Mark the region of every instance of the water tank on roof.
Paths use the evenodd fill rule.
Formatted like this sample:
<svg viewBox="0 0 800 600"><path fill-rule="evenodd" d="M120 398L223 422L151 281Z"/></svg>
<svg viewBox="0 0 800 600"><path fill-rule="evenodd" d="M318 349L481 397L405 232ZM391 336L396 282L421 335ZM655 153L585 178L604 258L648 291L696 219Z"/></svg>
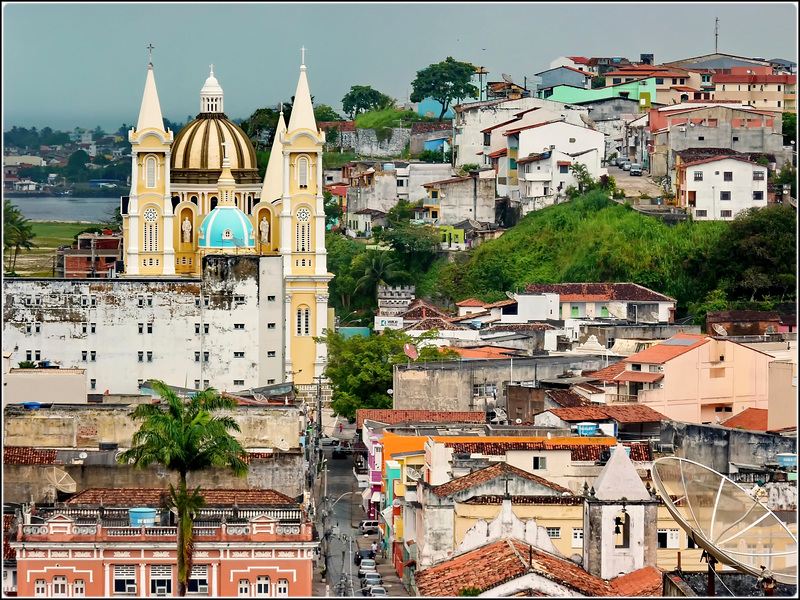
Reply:
<svg viewBox="0 0 800 600"><path fill-rule="evenodd" d="M580 436L590 436L594 435L597 430L597 424L589 422L583 422L577 424L577 431Z"/></svg>
<svg viewBox="0 0 800 600"><path fill-rule="evenodd" d="M24 405L26 409L37 409L41 407L41 404L37 402L25 402Z"/></svg>
<svg viewBox="0 0 800 600"><path fill-rule="evenodd" d="M131 527L140 527L141 525L150 526L155 525L156 509L148 508L131 508L129 512Z"/></svg>

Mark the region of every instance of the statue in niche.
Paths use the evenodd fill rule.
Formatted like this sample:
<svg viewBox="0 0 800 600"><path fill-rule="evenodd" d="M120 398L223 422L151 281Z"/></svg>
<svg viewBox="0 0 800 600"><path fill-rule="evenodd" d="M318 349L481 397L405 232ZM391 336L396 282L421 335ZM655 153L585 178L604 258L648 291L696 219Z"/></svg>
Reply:
<svg viewBox="0 0 800 600"><path fill-rule="evenodd" d="M261 244L268 244L270 241L270 224L267 217L263 217L259 225L259 229L261 237Z"/></svg>
<svg viewBox="0 0 800 600"><path fill-rule="evenodd" d="M192 224L187 216L182 224L183 238L183 243L191 243Z"/></svg>

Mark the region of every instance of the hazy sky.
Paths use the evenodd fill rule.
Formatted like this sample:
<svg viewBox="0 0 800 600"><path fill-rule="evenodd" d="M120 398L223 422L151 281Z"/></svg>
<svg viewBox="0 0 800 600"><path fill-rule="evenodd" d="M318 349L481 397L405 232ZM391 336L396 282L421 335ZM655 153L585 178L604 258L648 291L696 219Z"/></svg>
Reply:
<svg viewBox="0 0 800 600"><path fill-rule="evenodd" d="M224 110L230 118L246 118L256 109L289 100L295 92L304 45L308 80L316 104L326 104L341 112L341 99L353 85L368 85L402 102L407 101L416 72L449 57L488 69L490 81L500 81L504 72L519 83L543 70L558 56L621 56L638 61L640 53L653 53L657 63L714 53L715 17L720 17L718 51L739 56L797 60L798 3L499 3L73 3L3 3L3 131L15 126L70 130L77 126L115 131L123 124L136 124L146 76L149 43L154 45L153 62L163 116L180 123L200 112L199 93L213 63L216 76L224 90Z"/></svg>

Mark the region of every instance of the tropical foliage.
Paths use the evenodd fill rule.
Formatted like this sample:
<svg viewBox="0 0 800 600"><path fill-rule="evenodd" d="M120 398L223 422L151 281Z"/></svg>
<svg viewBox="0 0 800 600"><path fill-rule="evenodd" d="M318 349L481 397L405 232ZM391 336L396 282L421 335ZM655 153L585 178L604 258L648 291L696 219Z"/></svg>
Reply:
<svg viewBox="0 0 800 600"><path fill-rule="evenodd" d="M344 335L325 330L324 336L316 339L327 344L328 352L328 363L325 373L333 388L331 407L337 415L354 419L357 409L368 408L392 408L392 398L388 391L392 386L394 365L412 360L404 353L404 345L411 344L417 349L418 358L411 362L453 360L459 356L453 351L440 352L435 346L425 345L425 341L438 337L438 331L432 330L414 339L404 332L387 329L380 335L372 335L366 338L358 335L346 339Z"/></svg>
<svg viewBox="0 0 800 600"><path fill-rule="evenodd" d="M356 85L351 87L342 99L342 108L345 114L347 114L351 120L354 120L358 114L372 110L382 110L393 107L395 100L389 96L371 88L370 86Z"/></svg>
<svg viewBox="0 0 800 600"><path fill-rule="evenodd" d="M439 120L440 122L453 101L460 99L478 97L478 88L470 82L477 69L472 64L456 61L451 57L447 57L444 61L434 64L417 72L417 76L412 83L413 90L410 98L410 102L420 102L429 97L443 105Z"/></svg>
<svg viewBox="0 0 800 600"><path fill-rule="evenodd" d="M24 218L16 205L13 205L9 199L5 197L3 212L3 233L4 253L7 252L9 256L5 263L5 271L10 274L15 273L16 264L19 253L23 250L30 250L37 246L32 241L36 236L28 219Z"/></svg>
<svg viewBox="0 0 800 600"><path fill-rule="evenodd" d="M194 519L205 503L198 487L191 491L187 488L187 474L217 467L227 467L237 476L242 477L247 474L246 452L231 432L239 432L240 428L231 415L223 413L236 408L236 401L221 396L212 388L197 392L188 398L182 398L162 381L153 381L152 386L162 399L156 404L139 404L129 415L142 424L132 438L131 447L120 454L118 461L122 464L132 463L136 469L143 469L154 463L162 465L179 476L178 489L170 483L170 505L176 509L178 520L177 558L178 572L178 595L185 596L191 571L194 544L193 531Z"/></svg>

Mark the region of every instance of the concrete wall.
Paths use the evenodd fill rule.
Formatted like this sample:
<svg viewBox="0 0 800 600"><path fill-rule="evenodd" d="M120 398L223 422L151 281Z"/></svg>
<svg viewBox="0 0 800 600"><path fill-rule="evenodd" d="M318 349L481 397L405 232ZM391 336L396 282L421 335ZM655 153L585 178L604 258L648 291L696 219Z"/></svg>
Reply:
<svg viewBox="0 0 800 600"><path fill-rule="evenodd" d="M58 369L14 369L3 375L3 387L2 402L3 406L8 404L30 402L75 403L85 403L87 399L87 379L85 371L62 371Z"/></svg>
<svg viewBox="0 0 800 600"><path fill-rule="evenodd" d="M482 222L494 222L495 214L495 180L491 178L470 178L469 180L450 183L441 187L442 195L439 199L426 200L426 204L439 203L439 225L454 225L466 219L470 219Z"/></svg>
<svg viewBox="0 0 800 600"><path fill-rule="evenodd" d="M707 466L723 474L731 473L729 463L758 464L777 463L777 453L797 453L797 439L770 434L733 429L717 425L704 425L674 421L663 421L661 431L661 444L673 445L675 456L686 458Z"/></svg>
<svg viewBox="0 0 800 600"><path fill-rule="evenodd" d="M390 128L386 135L379 140L377 133L374 129L368 129L358 128L356 131L356 136L354 152L363 156L380 157L389 157L401 155L410 142L411 134L411 128Z"/></svg>
<svg viewBox="0 0 800 600"><path fill-rule="evenodd" d="M659 325L655 326L647 325L602 325L580 324L578 341L584 344L590 336L594 335L600 344L605 345L609 339L668 339L679 333L701 334L700 327L695 325Z"/></svg>
<svg viewBox="0 0 800 600"><path fill-rule="evenodd" d="M798 395L797 384L797 360L776 360L769 363L768 370L768 430L776 430L784 428L797 423L797 399Z"/></svg>
<svg viewBox="0 0 800 600"><path fill-rule="evenodd" d="M292 497L302 494L304 489L304 457L298 453L281 453L270 458L251 460L248 475L242 478L233 476L228 470L216 468L189 475L188 485L212 489L274 489ZM135 470L132 466L86 465L57 465L75 480L77 491L92 488L114 488L139 487L168 488L170 483L177 485L177 475L158 465L153 465L143 470ZM52 498L52 485L47 482L44 472L49 466L41 465L29 465L5 464L3 468L3 502L42 502L46 498Z"/></svg>

